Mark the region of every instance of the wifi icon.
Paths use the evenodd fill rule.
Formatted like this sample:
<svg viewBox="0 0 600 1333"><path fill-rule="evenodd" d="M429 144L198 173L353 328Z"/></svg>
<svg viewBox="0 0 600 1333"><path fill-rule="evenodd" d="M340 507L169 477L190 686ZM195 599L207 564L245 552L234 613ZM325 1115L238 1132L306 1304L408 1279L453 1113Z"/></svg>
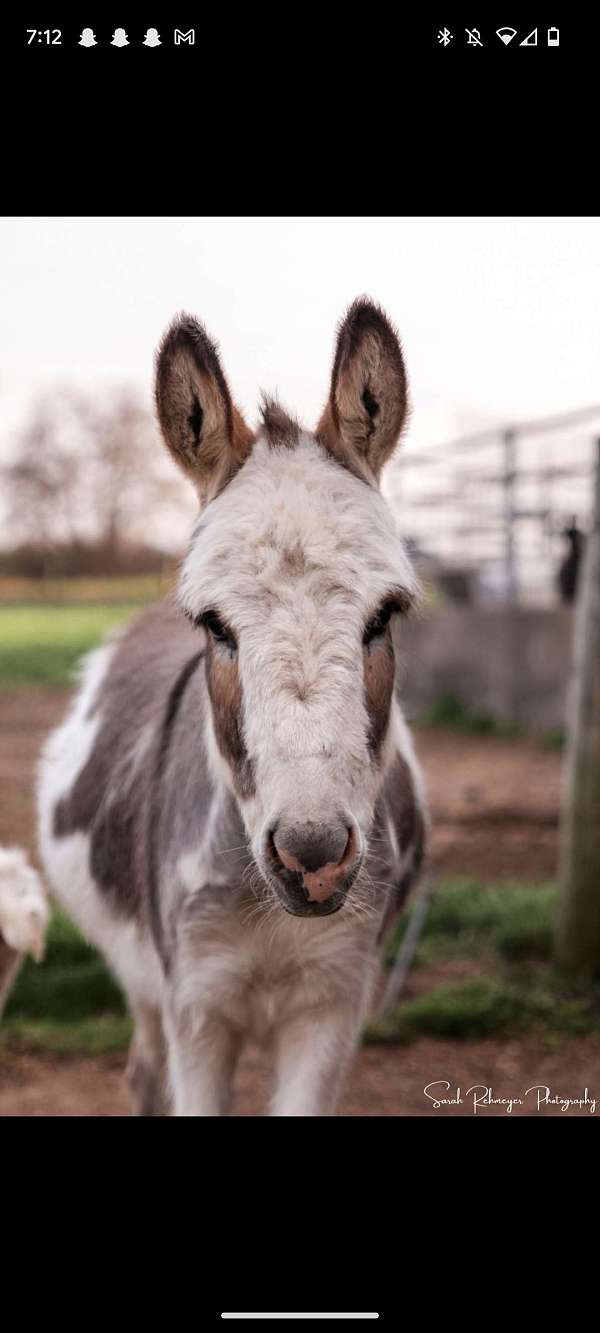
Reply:
<svg viewBox="0 0 600 1333"><path fill-rule="evenodd" d="M496 34L505 45L508 45L516 35L517 31L516 29L509 27L503 27L497 30Z"/></svg>

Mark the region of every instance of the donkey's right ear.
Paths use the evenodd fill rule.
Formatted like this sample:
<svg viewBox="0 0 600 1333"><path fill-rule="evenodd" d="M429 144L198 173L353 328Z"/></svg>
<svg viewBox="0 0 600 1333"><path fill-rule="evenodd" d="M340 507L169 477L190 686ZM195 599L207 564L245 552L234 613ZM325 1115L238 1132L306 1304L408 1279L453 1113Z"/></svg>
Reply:
<svg viewBox="0 0 600 1333"><path fill-rule="evenodd" d="M156 358L155 397L159 422L165 442L176 460L193 480L203 502L217 494L244 462L251 450L255 437L233 403L215 346L200 323L189 315L181 314L173 322L163 337Z"/></svg>

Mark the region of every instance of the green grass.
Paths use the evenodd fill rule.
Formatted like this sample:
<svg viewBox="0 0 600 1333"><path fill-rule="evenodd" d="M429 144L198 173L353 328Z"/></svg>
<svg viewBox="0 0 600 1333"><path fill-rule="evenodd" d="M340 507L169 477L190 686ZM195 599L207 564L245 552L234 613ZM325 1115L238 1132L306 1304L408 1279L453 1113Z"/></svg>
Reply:
<svg viewBox="0 0 600 1333"><path fill-rule="evenodd" d="M132 1025L129 1016L105 1013L68 1025L47 1019L22 1019L17 1016L7 1019L0 1030L0 1051L3 1045L14 1050L25 1050L29 1052L50 1052L58 1055L91 1056L120 1052L127 1050L132 1034Z"/></svg>
<svg viewBox="0 0 600 1333"><path fill-rule="evenodd" d="M130 1039L131 1028L122 993L94 948L84 940L70 920L61 911L55 911L50 924L45 961L40 966L27 959L9 999L0 1031L0 1039L3 1044L37 1050L44 1049L59 1053L86 1053L93 1054L123 1049Z"/></svg>
<svg viewBox="0 0 600 1333"><path fill-rule="evenodd" d="M523 971L515 976L483 976L435 987L425 994L401 1004L383 1020L373 1020L367 1035L371 1042L407 1042L423 1035L446 1040L475 1040L487 1037L520 1036L533 1031L544 1043L553 1044L558 1040L579 1035L600 1034L600 985L587 984L579 990L549 967L540 973Z"/></svg>
<svg viewBox="0 0 600 1333"><path fill-rule="evenodd" d="M497 717L488 712L468 709L457 696L449 694L441 696L419 715L417 724L423 726L436 726L458 731L465 734L493 736L510 739L525 735L525 730L520 724Z"/></svg>
<svg viewBox="0 0 600 1333"><path fill-rule="evenodd" d="M473 978L461 983L451 983L436 987L426 994L398 1006L386 1019L372 1024L369 1034L371 1041L407 1041L421 1035L450 1039L476 1039L499 1033L515 1027L521 1015L521 1002L514 988L486 978Z"/></svg>
<svg viewBox="0 0 600 1333"><path fill-rule="evenodd" d="M474 880L452 880L440 885L433 899L413 965L415 970L448 960L464 960L467 968L475 966L478 973L463 980L434 985L422 995L404 999L385 1020L373 1020L367 1031L367 1040L407 1042L422 1034L441 1039L470 1040L535 1032L543 1041L551 1043L577 1035L600 1034L600 979L574 979L560 972L552 960L553 926L559 891L554 884L536 887L523 884L485 886ZM391 963L408 923L403 919L387 947L387 963Z"/></svg>
<svg viewBox="0 0 600 1333"><path fill-rule="evenodd" d="M529 736L534 738L543 750L554 752L563 752L566 744L566 733L564 728L558 727L541 730L530 728L520 723L501 718L489 712L467 708L457 696L449 694L441 696L419 714L414 723L424 728L432 726L458 732L462 734L494 737L502 739L519 739Z"/></svg>
<svg viewBox="0 0 600 1333"><path fill-rule="evenodd" d="M138 603L65 606L0 606L0 685L18 685L25 684L58 685L67 684L71 681L76 664L82 655L100 642L108 630L139 610Z"/></svg>
<svg viewBox="0 0 600 1333"><path fill-rule="evenodd" d="M542 732L540 738L540 742L542 749L554 752L562 752L566 747L566 732L564 728L559 727L548 729Z"/></svg>
<svg viewBox="0 0 600 1333"><path fill-rule="evenodd" d="M175 577L175 567L167 566L162 573L135 575L79 576L37 579L14 576L0 575L0 604L54 604L58 603L77 604L113 604L119 602L143 604L156 599L172 585Z"/></svg>
<svg viewBox="0 0 600 1333"><path fill-rule="evenodd" d="M555 884L530 886L522 883L483 886L478 880L456 878L443 883L431 902L416 957L417 965L429 964L438 960L498 955L506 960L525 958L548 958L551 954L553 919L558 900L558 890ZM386 950L388 963L395 957L409 919L403 917L388 942Z"/></svg>

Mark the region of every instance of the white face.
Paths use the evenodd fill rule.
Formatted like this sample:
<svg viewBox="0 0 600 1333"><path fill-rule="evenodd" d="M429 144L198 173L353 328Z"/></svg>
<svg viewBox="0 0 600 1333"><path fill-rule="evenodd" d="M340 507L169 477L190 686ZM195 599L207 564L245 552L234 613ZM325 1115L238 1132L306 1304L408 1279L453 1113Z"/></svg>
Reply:
<svg viewBox="0 0 600 1333"><path fill-rule="evenodd" d="M382 467L396 445L407 411L406 373L398 337L381 309L362 297L351 306L338 331L329 398L314 436L304 434L275 402L264 402L263 431L257 439L235 407L214 344L197 320L182 314L166 333L157 356L156 402L166 445L196 485L204 510L183 568L179 597L188 615L207 629L206 671L211 708L211 762L236 794L258 865L288 911L302 916L337 912L358 873L385 769L391 756L390 717L393 711L394 656L390 625L392 613L408 609L416 583L404 547L376 484Z"/></svg>
<svg viewBox="0 0 600 1333"><path fill-rule="evenodd" d="M390 512L379 491L333 462L311 436L302 435L294 447L274 447L260 438L240 472L204 510L182 570L179 598L188 615L197 622L208 615L209 667L213 681L213 756L239 802L257 863L268 875L271 830L343 823L356 839L352 864L360 864L386 762L391 690L369 688L366 672L390 682L390 638L378 624L369 645L364 644L365 629L389 599L410 601L415 591L414 574ZM231 730L221 713L235 711L252 780L239 782ZM373 709L377 713L378 743L373 746Z"/></svg>

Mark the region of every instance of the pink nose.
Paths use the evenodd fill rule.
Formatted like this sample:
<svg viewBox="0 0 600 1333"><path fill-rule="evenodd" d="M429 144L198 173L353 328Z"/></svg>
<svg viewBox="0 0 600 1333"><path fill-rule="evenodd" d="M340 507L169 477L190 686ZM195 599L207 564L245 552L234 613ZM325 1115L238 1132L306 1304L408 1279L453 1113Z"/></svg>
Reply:
<svg viewBox="0 0 600 1333"><path fill-rule="evenodd" d="M309 900L322 903L331 897L347 876L357 856L358 842L355 831L346 827L331 829L320 826L305 825L300 828L287 828L275 833L272 840L277 857L285 868L301 874ZM342 854L339 858L340 844Z"/></svg>

